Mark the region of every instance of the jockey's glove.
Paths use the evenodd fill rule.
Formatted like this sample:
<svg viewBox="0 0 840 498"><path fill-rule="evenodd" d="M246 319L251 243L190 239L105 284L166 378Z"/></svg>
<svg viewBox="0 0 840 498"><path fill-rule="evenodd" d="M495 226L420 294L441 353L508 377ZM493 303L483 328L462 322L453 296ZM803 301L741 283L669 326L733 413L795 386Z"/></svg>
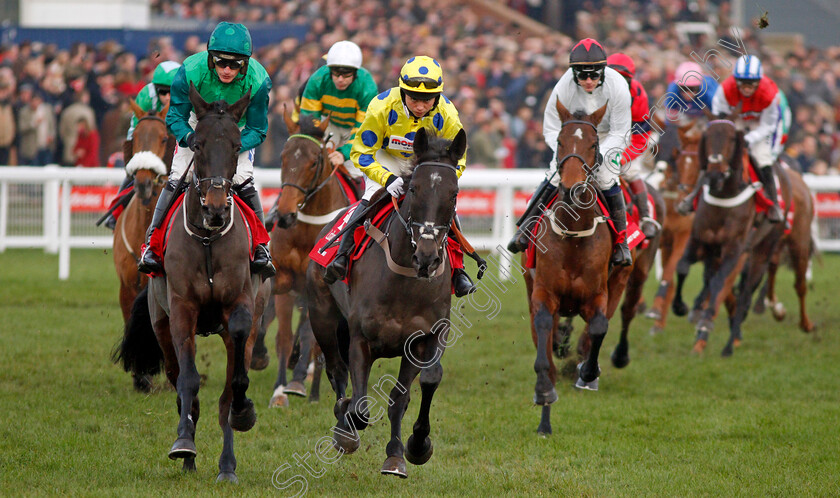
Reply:
<svg viewBox="0 0 840 498"><path fill-rule="evenodd" d="M187 136L186 141L187 145L191 151L195 152L195 144L196 140L195 133L191 133L191 134Z"/></svg>
<svg viewBox="0 0 840 498"><path fill-rule="evenodd" d="M394 197L400 197L404 192L404 179L395 175L391 175L386 182L385 186L388 193Z"/></svg>

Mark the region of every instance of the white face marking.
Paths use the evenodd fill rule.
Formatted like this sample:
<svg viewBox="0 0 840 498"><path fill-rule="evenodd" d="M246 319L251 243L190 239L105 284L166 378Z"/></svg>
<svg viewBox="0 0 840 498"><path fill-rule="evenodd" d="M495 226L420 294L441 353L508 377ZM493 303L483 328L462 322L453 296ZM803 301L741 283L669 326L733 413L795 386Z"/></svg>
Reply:
<svg viewBox="0 0 840 498"><path fill-rule="evenodd" d="M434 172L436 173L432 173L431 178L431 188L434 189L441 183L442 179L440 175L441 174Z"/></svg>
<svg viewBox="0 0 840 498"><path fill-rule="evenodd" d="M297 149L294 154L295 159L299 159L301 155L301 149Z"/></svg>
<svg viewBox="0 0 840 498"><path fill-rule="evenodd" d="M420 233L421 238L426 239L435 239L439 233L439 229L435 228L434 222L424 222L424 226L421 230L421 235Z"/></svg>
<svg viewBox="0 0 840 498"><path fill-rule="evenodd" d="M573 135L575 137L580 140L584 139L583 138L583 132L581 128L577 128L579 129L576 129Z"/></svg>
<svg viewBox="0 0 840 498"><path fill-rule="evenodd" d="M686 163L687 165L691 165L692 163L692 161L691 157L686 157Z"/></svg>

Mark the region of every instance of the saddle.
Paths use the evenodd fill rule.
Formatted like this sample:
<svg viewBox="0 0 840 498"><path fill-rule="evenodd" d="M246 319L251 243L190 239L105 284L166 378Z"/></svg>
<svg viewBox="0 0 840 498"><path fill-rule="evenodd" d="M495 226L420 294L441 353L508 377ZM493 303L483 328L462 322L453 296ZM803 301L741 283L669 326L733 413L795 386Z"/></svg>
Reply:
<svg viewBox="0 0 840 498"><path fill-rule="evenodd" d="M233 194L234 203L236 207L235 211L239 214L248 229L247 232L249 235L250 259L253 260L254 251L257 245L269 242L270 238L264 226L256 215L246 203L237 196ZM149 244L155 253L161 256L161 262L165 269L165 263L164 259L166 247L175 223L181 221L175 219L175 215L178 211L178 207L184 203L185 193L181 193L179 197L176 199L163 222L161 229L154 231ZM163 276L162 274L152 273L151 277ZM145 249L145 244L142 245L141 252Z"/></svg>

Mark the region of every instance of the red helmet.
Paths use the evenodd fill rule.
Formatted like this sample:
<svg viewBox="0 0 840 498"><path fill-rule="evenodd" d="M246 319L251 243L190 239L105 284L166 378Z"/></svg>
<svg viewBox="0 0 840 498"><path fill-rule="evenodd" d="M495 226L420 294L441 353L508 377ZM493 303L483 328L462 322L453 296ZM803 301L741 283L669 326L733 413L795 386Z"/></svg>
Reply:
<svg viewBox="0 0 840 498"><path fill-rule="evenodd" d="M586 38L578 42L572 49L570 53L569 63L573 66L579 65L592 66L605 66L607 62L606 52L600 43L595 40L590 38Z"/></svg>
<svg viewBox="0 0 840 498"><path fill-rule="evenodd" d="M607 59L607 65L624 76L631 79L635 77L635 65L632 59L628 55L621 53L617 53L610 55Z"/></svg>

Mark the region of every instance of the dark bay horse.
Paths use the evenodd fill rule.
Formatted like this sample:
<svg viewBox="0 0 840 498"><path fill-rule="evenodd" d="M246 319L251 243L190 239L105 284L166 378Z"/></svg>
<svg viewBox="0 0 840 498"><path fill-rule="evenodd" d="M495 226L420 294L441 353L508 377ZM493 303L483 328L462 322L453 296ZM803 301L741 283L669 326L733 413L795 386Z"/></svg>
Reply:
<svg viewBox="0 0 840 498"><path fill-rule="evenodd" d="M682 288L691 264L700 260L704 260L703 288L693 304L697 320L694 352L699 353L704 350L720 305L725 301L730 317L730 337L722 352L722 356L729 356L741 340L741 325L746 316L755 292L783 235L784 223L771 224L762 216L757 220L754 193L759 187L750 184L744 171L745 136L731 119L718 119L710 122L700 142L699 155L701 170L706 172L706 180L697 207L690 238L683 256L678 264L676 294L672 306L676 315L683 316L688 310L682 298ZM787 177L777 164L774 168L781 181L781 193L789 209L791 190ZM735 279L741 273L737 296L733 290Z"/></svg>
<svg viewBox="0 0 840 498"><path fill-rule="evenodd" d="M665 177L660 186L665 203L665 215L660 245L662 265L662 275L653 304L646 316L656 321L650 330L651 335L661 332L665 329L667 315L675 294L674 276L678 262L683 254L689 238L694 217L694 212L684 215L676 211L676 206L694 189L700 172L698 151L702 133L696 122L692 121L677 127L680 147L672 152L672 161L665 173Z"/></svg>
<svg viewBox="0 0 840 498"><path fill-rule="evenodd" d="M253 402L245 396L249 384L248 371L259 318L269 291L269 284L250 272L250 238L246 224L231 196L231 188L240 149L240 133L237 123L250 103L250 93L232 105L222 101L206 103L191 84L190 99L197 117L194 173L183 204L175 209L165 253L166 276L152 278L146 290L138 296L119 354L125 367L139 373L159 366L160 358L143 357L149 342L156 340L161 348L166 375L177 391L177 403L180 416L177 439L169 451L170 459L184 458L183 470L195 470L196 446L194 440L199 414L198 394L200 377L195 364L196 334L219 333L227 350L227 370L225 387L219 401L219 422L223 435L223 447L220 459L218 481L236 481L236 461L233 449L233 430L248 431L255 425L256 415ZM149 321L155 333L149 331Z"/></svg>
<svg viewBox="0 0 840 498"><path fill-rule="evenodd" d="M794 209L793 220L790 233L784 235L778 248L771 259L765 288L756 302L755 309L757 313L763 311L765 307L770 307L772 314L777 321L783 320L786 315L784 304L778 300L775 291L775 278L778 267L784 256L786 256L795 274L794 287L799 299L799 327L804 333L815 331L815 327L807 313L806 305L807 285L806 276L811 258L817 251L815 243L811 234L811 227L815 214L814 201L811 191L798 172L789 168L784 168L791 182Z"/></svg>
<svg viewBox="0 0 840 498"><path fill-rule="evenodd" d="M292 314L296 296L303 296L310 251L317 241L320 230L350 203L335 175L336 171L329 159L332 142L326 143L325 131L330 121L324 118L317 127L310 116L301 116L299 124L295 124L284 110L286 125L292 133L281 152L283 187L276 207L278 216L277 226L271 231L271 251L277 273L273 281L274 307L278 321L276 348L279 365L275 390L269 403L270 407L288 405L287 394L306 396L305 379L310 356L320 357L320 349L315 342L308 320L306 306L302 309L299 330L300 356L295 367L292 381L287 384L287 369L293 349ZM310 401L319 400L320 362L316 362Z"/></svg>
<svg viewBox="0 0 840 498"><path fill-rule="evenodd" d="M597 380L600 374L598 359L602 342L607 332L609 318L617 307L632 268L616 268L610 271L609 263L614 241L606 222L606 216L596 204L597 189L588 183L587 165L595 165L598 148L597 126L606 111L606 105L589 115L578 112L573 116L558 100L557 107L563 125L559 134L557 151L560 182L557 201L547 213L548 223L543 222L534 239L536 247L536 267L525 275L528 292L532 337L538 351L534 367L537 377L533 403L543 406L541 423L538 428L539 434L551 434L550 405L558 399L555 387L557 373L551 353L554 334L559 318L580 315L587 324L591 339L588 358L580 365L576 386L585 389L597 389Z"/></svg>
<svg viewBox="0 0 840 498"><path fill-rule="evenodd" d="M144 112L134 101L130 101L132 110L138 120L132 139L133 156L126 159L126 172L133 177L134 195L122 214L117 220L113 236L113 257L116 271L120 284L119 299L124 321L128 321L133 303L140 291L147 285L148 279L147 275L138 271L137 264L146 229L151 221L154 207L162 187L167 179L175 141L171 140L164 120L169 106L158 112ZM151 386L151 378L134 376L134 388L147 393Z"/></svg>
<svg viewBox="0 0 840 498"><path fill-rule="evenodd" d="M325 356L327 373L337 398L334 410L337 420L333 438L336 448L347 453L355 452L360 446L360 431L387 413L391 423L391 438L386 448L387 457L381 469L382 473L406 477L406 460L416 465L425 464L433 453L430 431L430 411L432 398L442 378L443 369L440 361L448 337L451 296L451 266L446 254L447 234L454 218L458 186L456 166L466 149L466 133L461 129L452 142L439 138L421 127L414 138L415 165L410 178L406 180L407 190L397 216L392 216L383 229L385 241L368 249L350 268L350 289L341 281L328 286L323 279L324 267L311 261L307 271L307 293L312 328ZM393 386L385 407L368 393L368 381L372 364L377 358L402 357L398 378L384 376L372 389L383 396L382 383ZM401 423L409 401L412 382L419 373L422 397L417 420L405 445L401 437ZM352 398L346 398L348 373L352 380ZM331 223L321 233L329 233ZM384 251L393 259L388 263Z"/></svg>

